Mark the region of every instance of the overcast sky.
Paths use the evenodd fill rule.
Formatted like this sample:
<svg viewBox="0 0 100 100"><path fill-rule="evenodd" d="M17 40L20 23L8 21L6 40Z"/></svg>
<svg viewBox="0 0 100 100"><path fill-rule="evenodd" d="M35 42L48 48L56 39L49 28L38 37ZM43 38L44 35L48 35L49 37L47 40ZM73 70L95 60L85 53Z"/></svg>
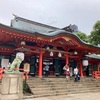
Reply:
<svg viewBox="0 0 100 100"><path fill-rule="evenodd" d="M74 25L73 24L77 25L79 30L82 32L86 33L88 36L92 30L93 25L95 24L97 20L100 20L100 0L0 0L0 23L8 25L10 25L10 20L14 18L12 14L14 14L20 17L21 17L38 22L53 26L60 28L62 28L69 25L70 24Z"/></svg>

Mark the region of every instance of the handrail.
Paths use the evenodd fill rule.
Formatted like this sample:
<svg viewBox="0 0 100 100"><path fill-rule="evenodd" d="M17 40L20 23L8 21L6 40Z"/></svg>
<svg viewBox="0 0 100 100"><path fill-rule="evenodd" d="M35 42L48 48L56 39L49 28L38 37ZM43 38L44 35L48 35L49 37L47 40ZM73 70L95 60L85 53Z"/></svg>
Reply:
<svg viewBox="0 0 100 100"><path fill-rule="evenodd" d="M100 71L93 71L93 77L96 78L100 78Z"/></svg>

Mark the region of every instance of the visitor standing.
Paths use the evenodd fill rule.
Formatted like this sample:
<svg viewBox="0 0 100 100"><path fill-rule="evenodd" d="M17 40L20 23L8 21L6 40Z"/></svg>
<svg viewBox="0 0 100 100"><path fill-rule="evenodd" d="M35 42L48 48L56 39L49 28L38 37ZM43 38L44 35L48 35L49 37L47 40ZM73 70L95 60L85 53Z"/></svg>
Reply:
<svg viewBox="0 0 100 100"><path fill-rule="evenodd" d="M45 77L48 77L49 73L49 65L46 65L45 68Z"/></svg>
<svg viewBox="0 0 100 100"><path fill-rule="evenodd" d="M24 73L26 78L28 79L28 75L30 71L30 65L27 61L25 64L24 62Z"/></svg>
<svg viewBox="0 0 100 100"><path fill-rule="evenodd" d="M74 69L75 80L76 82L80 80L79 71L77 67L75 68Z"/></svg>
<svg viewBox="0 0 100 100"><path fill-rule="evenodd" d="M66 75L66 79L69 80L69 67L67 63L63 68L63 70L64 70Z"/></svg>

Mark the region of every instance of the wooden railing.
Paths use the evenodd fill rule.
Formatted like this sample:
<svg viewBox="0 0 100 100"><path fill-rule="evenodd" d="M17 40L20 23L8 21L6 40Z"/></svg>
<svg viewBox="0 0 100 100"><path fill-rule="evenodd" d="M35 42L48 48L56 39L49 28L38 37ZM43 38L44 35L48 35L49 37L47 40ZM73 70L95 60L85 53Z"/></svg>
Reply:
<svg viewBox="0 0 100 100"><path fill-rule="evenodd" d="M100 78L100 71L93 71L93 77L96 78Z"/></svg>
<svg viewBox="0 0 100 100"><path fill-rule="evenodd" d="M4 71L4 69L2 68L0 68L0 79L2 79Z"/></svg>
<svg viewBox="0 0 100 100"><path fill-rule="evenodd" d="M28 80L29 74L28 76L29 72L24 72L24 69L19 69L19 70L22 74L23 79L27 78ZM1 68L0 69L0 79L2 79L4 72L5 69Z"/></svg>

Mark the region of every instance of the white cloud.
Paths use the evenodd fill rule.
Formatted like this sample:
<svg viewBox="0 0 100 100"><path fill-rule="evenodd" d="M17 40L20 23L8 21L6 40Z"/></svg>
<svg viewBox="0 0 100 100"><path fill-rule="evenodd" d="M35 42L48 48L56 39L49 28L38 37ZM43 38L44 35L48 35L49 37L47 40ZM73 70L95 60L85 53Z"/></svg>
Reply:
<svg viewBox="0 0 100 100"><path fill-rule="evenodd" d="M100 8L99 3L100 5L100 0L4 0L0 1L0 23L6 24L9 25L12 18L13 18L12 14L15 14L21 17L25 17L24 18L39 22L51 25L51 26L64 27L70 24L74 24L78 25L79 29L85 33L89 34L89 33L92 29L92 27L98 19L99 21L100 19Z"/></svg>

